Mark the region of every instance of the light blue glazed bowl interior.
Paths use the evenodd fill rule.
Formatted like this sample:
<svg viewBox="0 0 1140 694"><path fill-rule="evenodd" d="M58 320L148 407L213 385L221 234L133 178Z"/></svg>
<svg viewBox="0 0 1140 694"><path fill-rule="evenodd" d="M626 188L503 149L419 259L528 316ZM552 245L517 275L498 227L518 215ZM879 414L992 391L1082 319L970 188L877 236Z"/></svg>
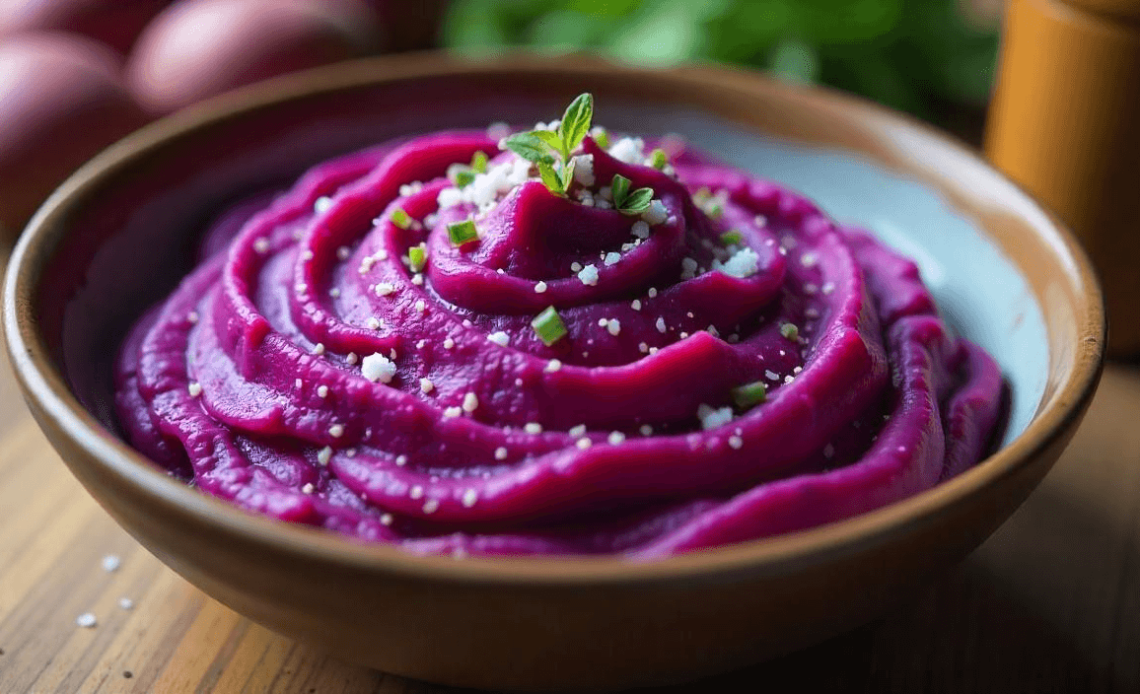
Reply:
<svg viewBox="0 0 1140 694"><path fill-rule="evenodd" d="M1023 275L976 223L953 209L938 190L901 176L856 153L790 143L786 140L766 137L698 111L680 110L646 114L643 110L636 116L642 132L680 134L689 142L726 162L806 194L837 222L862 227L916 261L946 321L960 335L982 346L997 360L1010 387L1010 415L1001 445L1009 443L1027 427L1040 405L1050 367L1044 317Z"/></svg>

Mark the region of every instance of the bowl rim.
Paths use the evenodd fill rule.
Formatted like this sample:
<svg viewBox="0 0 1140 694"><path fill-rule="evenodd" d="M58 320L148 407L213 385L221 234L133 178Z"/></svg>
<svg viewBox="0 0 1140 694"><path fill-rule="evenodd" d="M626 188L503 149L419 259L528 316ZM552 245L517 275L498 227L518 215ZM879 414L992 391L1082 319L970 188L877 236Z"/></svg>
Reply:
<svg viewBox="0 0 1140 694"><path fill-rule="evenodd" d="M515 51L479 60L459 59L439 51L361 59L287 75L218 97L154 122L107 149L77 171L48 198L28 224L10 258L4 284L3 325L11 362L28 403L105 471L175 514L187 514L216 530L277 551L358 569L440 581L577 586L601 583L645 584L746 572L784 573L861 551L908 531L931 524L996 480L1015 474L1074 427L1093 396L1103 364L1107 329L1103 296L1089 258L1060 219L965 145L929 125L866 100L828 89L785 84L751 71L711 64L650 71L585 55L550 57ZM788 534L706 549L654 561L631 561L618 556L468 557L461 561L448 557L418 555L388 544L355 542L325 530L267 519L207 496L161 473L141 454L111 434L80 404L51 358L31 308L44 267L66 235L69 208L89 190L130 167L132 160L201 129L305 97L410 80L460 75L500 75L515 72L562 74L580 78L620 75L674 85L712 84L725 90L797 99L842 108L853 118L886 121L951 154L972 161L1016 190L1050 221L1042 243L1073 272L1070 278L1083 300L1073 307L1077 333L1069 374L1015 439L967 471L911 497L842 521Z"/></svg>

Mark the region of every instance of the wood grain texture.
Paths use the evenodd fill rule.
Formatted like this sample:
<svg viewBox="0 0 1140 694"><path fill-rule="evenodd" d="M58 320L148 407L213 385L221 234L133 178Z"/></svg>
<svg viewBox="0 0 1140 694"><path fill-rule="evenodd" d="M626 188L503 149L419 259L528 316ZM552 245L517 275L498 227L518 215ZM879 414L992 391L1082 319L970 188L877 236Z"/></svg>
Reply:
<svg viewBox="0 0 1140 694"><path fill-rule="evenodd" d="M821 645L767 664L662 692L754 692L757 685L801 691L902 692L1140 692L1140 426L1140 367L1110 366L1088 418L1065 457L1021 510L958 569L908 598L882 620ZM448 690L359 668L272 634L201 594L160 563L120 530L70 476L22 407L6 364L1 364L0 389L0 691L5 694L274 692L303 694L441 692ZM75 617L90 610L99 619L96 628L78 628ZM103 571L100 560L110 553L122 558L116 572ZM124 596L134 601L133 610L118 606Z"/></svg>

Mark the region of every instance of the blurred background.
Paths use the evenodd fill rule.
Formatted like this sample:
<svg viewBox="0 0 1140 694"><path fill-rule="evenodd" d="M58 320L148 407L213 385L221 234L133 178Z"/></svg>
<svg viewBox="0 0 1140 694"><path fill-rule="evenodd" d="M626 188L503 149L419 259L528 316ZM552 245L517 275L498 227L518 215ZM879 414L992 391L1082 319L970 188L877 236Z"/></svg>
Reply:
<svg viewBox="0 0 1140 694"><path fill-rule="evenodd" d="M101 148L150 120L228 90L286 72L365 55L440 47L479 56L517 46L552 53L589 51L634 64L657 66L704 61L737 64L768 71L782 80L826 85L853 92L927 120L976 145L980 143L985 109L993 79L1002 0L419 0L0 0L0 226L10 238L58 182Z"/></svg>

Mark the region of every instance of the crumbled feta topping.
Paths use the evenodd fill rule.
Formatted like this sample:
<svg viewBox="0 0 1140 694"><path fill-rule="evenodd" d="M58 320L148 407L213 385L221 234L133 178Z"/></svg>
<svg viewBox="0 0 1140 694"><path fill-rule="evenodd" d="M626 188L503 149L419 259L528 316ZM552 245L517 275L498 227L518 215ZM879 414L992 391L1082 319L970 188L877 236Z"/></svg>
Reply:
<svg viewBox="0 0 1140 694"><path fill-rule="evenodd" d="M431 392L434 388L434 383L429 379L425 377L420 379L420 387L422 392L426 394Z"/></svg>
<svg viewBox="0 0 1140 694"><path fill-rule="evenodd" d="M690 257L686 257L682 259L682 269L681 278L682 280L695 278L698 267L698 264L696 260Z"/></svg>
<svg viewBox="0 0 1140 694"><path fill-rule="evenodd" d="M638 299L634 299L631 303L631 308L636 311L640 311L642 307L642 302Z"/></svg>
<svg viewBox="0 0 1140 694"><path fill-rule="evenodd" d="M350 352L346 357L346 362L350 365L355 365L359 359L358 355L354 352Z"/></svg>
<svg viewBox="0 0 1140 694"><path fill-rule="evenodd" d="M429 515L433 513L438 509L439 505L439 501L435 499L428 499L423 505L422 509L425 514Z"/></svg>
<svg viewBox="0 0 1140 694"><path fill-rule="evenodd" d="M443 346L444 348L450 350L455 346L455 342L453 338L449 337L444 339Z"/></svg>
<svg viewBox="0 0 1140 694"><path fill-rule="evenodd" d="M698 408L697 416L701 420L702 430L710 430L725 425L733 419L733 411L731 407L713 408L705 404L701 404Z"/></svg>
<svg viewBox="0 0 1140 694"><path fill-rule="evenodd" d="M593 163L593 155L588 154L573 156L574 176L576 182L583 186L593 186L595 182Z"/></svg>
<svg viewBox="0 0 1140 694"><path fill-rule="evenodd" d="M455 406L449 407L444 410L444 416L448 418L453 418L458 417L462 415L462 408Z"/></svg>
<svg viewBox="0 0 1140 694"><path fill-rule="evenodd" d="M397 466L401 467L406 466L408 460L407 455L401 454L396 457L395 462Z"/></svg>
<svg viewBox="0 0 1140 694"><path fill-rule="evenodd" d="M301 489L302 493L307 494L312 494L314 491L314 485L311 483L307 483Z"/></svg>
<svg viewBox="0 0 1140 694"><path fill-rule="evenodd" d="M494 455L495 459L500 461L505 460L508 456L508 450L504 447L499 447L495 450Z"/></svg>
<svg viewBox="0 0 1140 694"><path fill-rule="evenodd" d="M663 334L666 332L667 328L663 317L658 317L657 322L656 320L655 326L658 332Z"/></svg>
<svg viewBox="0 0 1140 694"><path fill-rule="evenodd" d="M426 302L422 299L418 299L415 303L414 307L416 311L420 313L424 313L426 309Z"/></svg>
<svg viewBox="0 0 1140 694"><path fill-rule="evenodd" d="M759 261L758 253L747 247L739 250L723 264L718 260L713 261L712 266L714 270L718 270L729 276L740 278L746 278L753 275L758 271Z"/></svg>
<svg viewBox="0 0 1140 694"><path fill-rule="evenodd" d="M610 319L606 327L607 331L612 335L615 336L619 335L621 329L620 322L616 319Z"/></svg>
<svg viewBox="0 0 1140 694"><path fill-rule="evenodd" d="M634 222L631 228L632 235L640 239L648 239L650 232L650 227L645 221L639 220Z"/></svg>
<svg viewBox="0 0 1140 694"><path fill-rule="evenodd" d="M311 351L315 355L323 355L325 352L325 346L321 343L316 343Z"/></svg>
<svg viewBox="0 0 1140 694"><path fill-rule="evenodd" d="M743 444L743 439L738 435L733 435L728 438L728 443L731 448L738 450L742 448Z"/></svg>
<svg viewBox="0 0 1140 694"><path fill-rule="evenodd" d="M640 138L635 138L623 137L613 144L608 150L610 155L616 159L627 164L636 164L640 165L645 159L644 148L644 141Z"/></svg>
<svg viewBox="0 0 1140 694"><path fill-rule="evenodd" d="M419 499L423 497L424 493L424 489L418 485L410 487L409 494L410 499Z"/></svg>
<svg viewBox="0 0 1140 694"><path fill-rule="evenodd" d="M362 373L369 381L374 382L390 383L396 373L397 367L389 358L379 353L375 353L365 357L362 363Z"/></svg>
<svg viewBox="0 0 1140 694"><path fill-rule="evenodd" d="M577 277L584 285L593 286L597 284L599 275L597 268L592 264L590 264L585 266L582 270L578 272Z"/></svg>
<svg viewBox="0 0 1140 694"><path fill-rule="evenodd" d="M464 492L461 500L464 507L471 508L478 502L478 492L474 489L469 489Z"/></svg>
<svg viewBox="0 0 1140 694"><path fill-rule="evenodd" d="M656 298L658 294L658 290L656 288L652 287L648 290L647 294L649 298Z"/></svg>
<svg viewBox="0 0 1140 694"><path fill-rule="evenodd" d="M551 359L544 368L544 372L551 373L561 370L562 366L562 362L557 359Z"/></svg>
<svg viewBox="0 0 1140 694"><path fill-rule="evenodd" d="M190 382L188 385L188 392L191 397L198 397L202 392L202 386L197 382Z"/></svg>
<svg viewBox="0 0 1140 694"><path fill-rule="evenodd" d="M465 394L462 404L462 408L465 412L470 413L474 412L479 407L479 401L477 395L471 391Z"/></svg>
<svg viewBox="0 0 1140 694"><path fill-rule="evenodd" d="M509 335L504 331L497 331L486 336L488 340L494 343L504 347L508 346L509 342Z"/></svg>
<svg viewBox="0 0 1140 694"><path fill-rule="evenodd" d="M253 242L253 247L256 252L260 254L265 254L269 252L270 248L270 240L264 237L259 237Z"/></svg>
<svg viewBox="0 0 1140 694"><path fill-rule="evenodd" d="M576 446L580 449L584 450L590 448L592 445L592 441L588 438L583 437L576 441Z"/></svg>
<svg viewBox="0 0 1140 694"><path fill-rule="evenodd" d="M524 431L529 434L538 434L542 433L543 429L542 424L535 422L529 422L524 425Z"/></svg>
<svg viewBox="0 0 1140 694"><path fill-rule="evenodd" d="M624 433L619 431L614 431L609 434L607 441L612 445L617 445L623 442L626 437Z"/></svg>
<svg viewBox="0 0 1140 694"><path fill-rule="evenodd" d="M644 424L639 427L639 433L644 436L651 436L654 430L652 426L648 424Z"/></svg>
<svg viewBox="0 0 1140 694"><path fill-rule="evenodd" d="M578 438L585 435L587 428L585 424L580 424L569 429L568 432L569 435L574 438Z"/></svg>
<svg viewBox="0 0 1140 694"><path fill-rule="evenodd" d="M342 261L346 260L350 257L351 253L351 249L346 246L341 246L337 248L336 254L338 259Z"/></svg>
<svg viewBox="0 0 1140 694"><path fill-rule="evenodd" d="M658 225L665 222L668 218L667 212L662 201L654 198L650 203L649 208L640 216L648 225L653 226Z"/></svg>
<svg viewBox="0 0 1140 694"><path fill-rule="evenodd" d="M329 464L333 452L331 446L325 446L318 452L317 457L318 463L322 466L326 466Z"/></svg>
<svg viewBox="0 0 1140 694"><path fill-rule="evenodd" d="M548 286L545 281L540 281L535 284L534 289L535 293L539 293L539 294L547 292Z"/></svg>
<svg viewBox="0 0 1140 694"><path fill-rule="evenodd" d="M620 253L616 252L610 252L605 255L604 260L604 264L607 266L611 266L619 262L622 257Z"/></svg>
<svg viewBox="0 0 1140 694"><path fill-rule="evenodd" d="M335 438L340 438L344 433L344 426L340 424L335 424L330 427L329 432L330 435Z"/></svg>

